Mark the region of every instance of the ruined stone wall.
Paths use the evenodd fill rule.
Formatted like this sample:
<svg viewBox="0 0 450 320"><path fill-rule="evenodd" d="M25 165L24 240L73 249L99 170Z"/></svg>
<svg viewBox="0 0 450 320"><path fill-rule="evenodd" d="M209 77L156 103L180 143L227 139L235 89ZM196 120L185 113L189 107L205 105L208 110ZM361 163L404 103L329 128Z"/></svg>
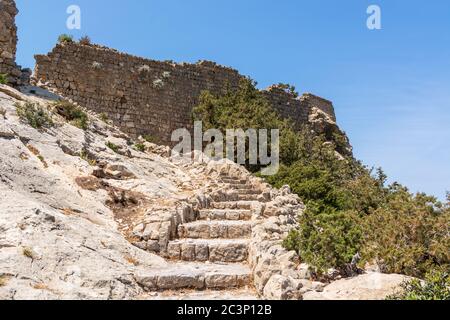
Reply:
<svg viewBox="0 0 450 320"><path fill-rule="evenodd" d="M26 83L31 72L28 70L21 70L21 67L16 64L15 60L16 56L17 36L17 28L15 24L15 18L18 13L14 0L0 0L0 74L6 74L8 78L8 82L13 85L20 85Z"/></svg>
<svg viewBox="0 0 450 320"><path fill-rule="evenodd" d="M321 110L330 116L333 121L336 122L336 116L335 112L334 107L331 101L325 99L314 95L310 93L304 93L300 98L301 103L306 109L310 110L314 107L320 110Z"/></svg>
<svg viewBox="0 0 450 320"><path fill-rule="evenodd" d="M159 143L170 144L171 134L175 129L184 128L191 129L193 123L191 113L193 108L198 102L198 97L203 90L209 90L217 94L223 92L228 86L236 89L242 77L236 70L205 61L194 64L179 64L157 61L136 57L103 47L69 42L57 45L48 55L36 55L35 78L37 82L50 88L62 95L98 113L104 113L121 129L132 136L147 135L154 137ZM299 98L280 89L272 88L263 92L269 101L282 117L289 117L298 125L307 122L311 106L320 102L318 107L334 115L332 104L310 94Z"/></svg>
<svg viewBox="0 0 450 320"><path fill-rule="evenodd" d="M36 56L35 76L41 83L45 83L62 95L73 100L82 105L99 113L104 113L127 133L133 136L140 135L149 135L164 143L170 142L171 134L175 129L192 127L192 109L197 103L197 99L202 90L209 90L215 93L220 93L228 84L232 87L237 87L240 77L237 71L208 62L201 62L197 64L176 64L169 62L162 62L145 59L117 52L110 49L95 46L67 43L62 45L57 45L48 56Z"/></svg>

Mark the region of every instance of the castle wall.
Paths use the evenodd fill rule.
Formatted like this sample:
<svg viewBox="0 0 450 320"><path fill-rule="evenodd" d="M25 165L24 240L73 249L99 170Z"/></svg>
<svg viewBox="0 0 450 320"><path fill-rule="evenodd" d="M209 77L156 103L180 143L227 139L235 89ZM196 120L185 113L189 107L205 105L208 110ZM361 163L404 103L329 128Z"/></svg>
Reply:
<svg viewBox="0 0 450 320"><path fill-rule="evenodd" d="M14 0L0 0L0 74L7 74L9 83L15 85L25 84L30 72L27 70L23 70L15 63L17 42L17 28L15 24L15 18L18 13Z"/></svg>
<svg viewBox="0 0 450 320"><path fill-rule="evenodd" d="M124 54L112 49L91 45L85 45L77 43L58 44L48 55L36 55L35 79L75 102L96 112L105 114L124 131L132 136L147 135L154 137L159 143L170 144L171 133L176 129L183 128L191 129L193 123L191 113L193 108L198 102L198 97L203 90L209 90L217 94L222 93L228 86L236 89L242 77L236 70L218 65L212 62L200 62L196 64L178 64L151 60ZM308 95L298 98L278 88L271 88L263 93L281 116L291 118L297 126L307 122L311 106L316 105L334 116L334 111L331 103L315 96Z"/></svg>

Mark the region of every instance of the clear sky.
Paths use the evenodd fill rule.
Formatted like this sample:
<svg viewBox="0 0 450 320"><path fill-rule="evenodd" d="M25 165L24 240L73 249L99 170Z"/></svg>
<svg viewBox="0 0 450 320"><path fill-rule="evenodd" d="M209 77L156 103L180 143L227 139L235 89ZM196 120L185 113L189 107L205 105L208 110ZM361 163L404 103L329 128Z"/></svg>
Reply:
<svg viewBox="0 0 450 320"><path fill-rule="evenodd" d="M31 68L34 64L33 54L50 52L59 34L69 33L77 37L89 35L94 42L137 55L155 59L193 62L203 59L212 60L233 67L257 80L262 88L274 83L285 82L295 85L300 92L311 92L332 100L335 106L339 124L349 135L357 157L367 165L383 167L391 179L409 186L412 191L424 191L444 199L446 189L450 191L450 0L421 1L417 0L278 0L127 0L16 0L20 11L18 18L19 36L18 63ZM380 5L382 15L382 30L370 30L366 27L367 7L372 4ZM74 4L80 6L82 15L81 31L66 30L67 7Z"/></svg>

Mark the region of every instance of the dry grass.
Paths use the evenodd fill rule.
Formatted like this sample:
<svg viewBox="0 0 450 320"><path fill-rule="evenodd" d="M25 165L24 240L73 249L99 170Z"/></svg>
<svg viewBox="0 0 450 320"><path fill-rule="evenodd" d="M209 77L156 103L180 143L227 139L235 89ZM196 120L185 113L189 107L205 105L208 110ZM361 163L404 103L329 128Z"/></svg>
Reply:
<svg viewBox="0 0 450 320"><path fill-rule="evenodd" d="M27 144L26 146L30 152L34 154L41 162L43 164L44 168L48 168L48 165L44 158L36 148L30 144Z"/></svg>
<svg viewBox="0 0 450 320"><path fill-rule="evenodd" d="M26 161L24 160L29 160L29 158L27 154L22 152L19 157L20 157L21 160Z"/></svg>
<svg viewBox="0 0 450 320"><path fill-rule="evenodd" d="M131 255L128 254L124 256L125 260L129 263L135 266L138 266L140 264L138 260L131 256Z"/></svg>
<svg viewBox="0 0 450 320"><path fill-rule="evenodd" d="M40 290L49 290L49 288L46 284L42 283L38 283L36 285L35 283L32 287L35 289Z"/></svg>
<svg viewBox="0 0 450 320"><path fill-rule="evenodd" d="M72 216L77 214L71 209L69 208L64 208L63 210L62 208L62 213L67 216Z"/></svg>
<svg viewBox="0 0 450 320"><path fill-rule="evenodd" d="M23 247L22 252L23 255L28 258L33 259L35 258L35 255L32 249L28 247Z"/></svg>
<svg viewBox="0 0 450 320"><path fill-rule="evenodd" d="M0 287L6 286L9 280L9 277L5 275L0 275Z"/></svg>

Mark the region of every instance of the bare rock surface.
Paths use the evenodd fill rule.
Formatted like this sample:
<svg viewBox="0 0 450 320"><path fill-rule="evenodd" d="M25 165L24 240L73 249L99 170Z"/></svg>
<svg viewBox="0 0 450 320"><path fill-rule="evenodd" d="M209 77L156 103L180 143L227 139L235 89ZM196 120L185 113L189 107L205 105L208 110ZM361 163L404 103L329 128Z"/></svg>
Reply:
<svg viewBox="0 0 450 320"><path fill-rule="evenodd" d="M303 294L303 300L385 300L388 296L398 292L400 285L411 278L403 275L374 273L368 273L352 278L339 280L332 283L325 287L322 292L317 292L313 291Z"/></svg>

